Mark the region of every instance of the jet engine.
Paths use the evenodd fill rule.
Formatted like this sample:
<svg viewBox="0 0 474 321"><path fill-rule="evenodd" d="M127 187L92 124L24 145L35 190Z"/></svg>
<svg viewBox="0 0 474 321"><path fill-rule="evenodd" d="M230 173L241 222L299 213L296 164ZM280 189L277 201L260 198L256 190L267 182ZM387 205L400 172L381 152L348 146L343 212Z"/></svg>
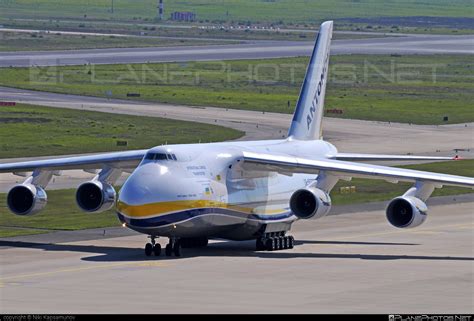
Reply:
<svg viewBox="0 0 474 321"><path fill-rule="evenodd" d="M92 180L84 183L79 186L76 193L76 201L78 205L83 211L91 213L97 213L105 211L113 207L115 203L116 199L116 191L110 184L96 180Z"/></svg>
<svg viewBox="0 0 474 321"><path fill-rule="evenodd" d="M388 205L386 211L386 215L387 219L392 226L399 228L411 228L416 227L420 225L426 220L427 216L427 211L428 209L425 203L421 200L415 197L409 196L403 196L393 199Z"/></svg>
<svg viewBox="0 0 474 321"><path fill-rule="evenodd" d="M38 186L30 184L20 184L15 186L8 192L7 199L7 204L10 211L15 214L21 216L32 215L36 214L42 210L46 206L47 202L47 195L44 189Z"/></svg>
<svg viewBox="0 0 474 321"><path fill-rule="evenodd" d="M316 188L311 187L298 190L294 192L290 199L290 209L298 218L303 219L316 218L320 218L328 214L331 208L331 200L329 194L321 190Z"/></svg>

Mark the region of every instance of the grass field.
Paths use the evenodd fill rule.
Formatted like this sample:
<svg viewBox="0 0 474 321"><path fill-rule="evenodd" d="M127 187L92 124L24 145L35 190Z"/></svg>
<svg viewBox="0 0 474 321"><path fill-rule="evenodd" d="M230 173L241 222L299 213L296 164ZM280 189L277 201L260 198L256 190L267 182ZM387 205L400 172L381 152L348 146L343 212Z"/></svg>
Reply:
<svg viewBox="0 0 474 321"><path fill-rule="evenodd" d="M30 235L47 233L50 231L47 229L32 229L17 227L10 226L8 227L0 227L0 237L10 237L26 235Z"/></svg>
<svg viewBox="0 0 474 321"><path fill-rule="evenodd" d="M185 143L218 141L235 139L242 136L242 132L218 126L166 119L124 115L119 115L85 111L43 107L19 104L15 106L0 106L0 158L42 156L86 153L106 151L127 150L147 148L167 143ZM127 146L117 146L117 141L127 141Z"/></svg>
<svg viewBox="0 0 474 321"><path fill-rule="evenodd" d="M196 13L198 20L207 21L271 22L276 23L313 23L324 19L382 17L411 17L415 16L454 17L473 17L471 0L456 0L447 2L442 0L423 1L417 0L402 0L398 1L386 0L321 0L317 1L299 0L227 0L215 1L201 0L171 1L165 0L166 19L172 11L192 11ZM0 17L9 18L70 18L87 20L104 19L153 20L157 14L157 0L113 0L114 7L112 13L111 0L98 0L94 1L84 0L71 1L53 0L0 0Z"/></svg>
<svg viewBox="0 0 474 321"><path fill-rule="evenodd" d="M307 57L281 59L151 64L76 66L45 68L0 68L0 85L46 91L105 97L108 90L112 91L114 98L126 99L127 92L139 92L142 100L177 104L209 106L284 113L293 112L308 61ZM430 55L426 56L346 55L331 57L326 109L341 109L344 114L327 114L333 117L425 124L461 123L474 121L472 105L474 98L474 84L473 80L474 64L472 56ZM443 116L448 116L448 122L443 121Z"/></svg>
<svg viewBox="0 0 474 321"><path fill-rule="evenodd" d="M0 31L0 51L25 51L58 50L89 49L135 47L152 47L190 45L204 45L210 43L203 40L171 39L128 37L104 36L72 35L63 35L59 33L38 33L10 32ZM212 41L212 44L227 43L224 41L220 42Z"/></svg>
<svg viewBox="0 0 474 321"><path fill-rule="evenodd" d="M0 18L0 25L4 25L5 28L33 30L48 30L50 35L43 33L37 36L30 34L13 34L9 31L0 31L0 45L8 50L22 50L20 49L7 49L11 47L16 48L23 46L27 48L39 46L38 50L44 50L82 48L91 48L91 45L96 45L96 48L104 48L113 46L120 47L144 47L156 44L158 46L183 44L188 45L213 43L214 44L222 44L229 43L229 40L250 40L276 40L309 41L314 40L317 29L315 28L299 31L301 29L278 29L268 30L247 28L242 26L238 27L228 26L221 28L214 25L194 26L187 28L180 26L147 23L113 22L93 21L85 23L79 23L73 20L12 20ZM56 33L67 31L86 33L96 33L130 35L130 37L119 37L102 36L98 37L88 36L72 36L70 40L68 36L58 37ZM383 37L379 34L347 34L335 33L332 39L357 39ZM160 38L150 39L146 37L176 37L181 39L172 39ZM460 34L463 30L455 30ZM20 43L16 43L20 40L24 41ZM12 43L7 47L8 42Z"/></svg>
<svg viewBox="0 0 474 321"><path fill-rule="evenodd" d="M264 24L250 25L232 22L224 23L196 23L184 25L176 23L155 21L98 20L79 21L74 19L8 19L0 17L0 24L7 28L48 30L114 34L140 35L144 33L149 36L217 39L266 40L308 40L313 39L319 25L315 24L283 25L273 25ZM449 34L453 35L474 34L474 18L442 18L410 19L401 23L394 17L383 20L351 22L351 18L335 20L336 28L332 39L358 39L372 37L380 37L380 33L390 34L397 33ZM341 34L336 31L363 31L367 34ZM423 21L430 21L424 24Z"/></svg>
<svg viewBox="0 0 474 321"><path fill-rule="evenodd" d="M6 194L0 194L0 237L40 233L50 230L72 230L116 226L121 225L112 210L97 214L85 214L78 209L74 201L75 190L57 190L48 192L49 203L44 211L37 215L28 217L19 217L9 213L6 207ZM380 201L384 201L403 194L409 188L410 184L392 184L377 180L355 179L350 182L338 183L331 195L334 205ZM413 169L424 170L469 176L474 177L474 160L456 161L404 166ZM454 187L447 187L436 190L433 196L450 195L455 195L474 192L474 190ZM339 193L339 187L355 185L358 191L353 194L343 194Z"/></svg>

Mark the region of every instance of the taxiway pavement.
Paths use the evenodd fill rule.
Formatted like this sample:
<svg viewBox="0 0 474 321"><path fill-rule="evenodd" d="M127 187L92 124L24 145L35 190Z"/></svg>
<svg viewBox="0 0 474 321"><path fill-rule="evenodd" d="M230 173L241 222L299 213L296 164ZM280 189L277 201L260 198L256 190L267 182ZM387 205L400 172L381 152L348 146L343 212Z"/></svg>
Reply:
<svg viewBox="0 0 474 321"><path fill-rule="evenodd" d="M295 249L273 252L254 252L254 242L212 241L207 249L187 249L182 258L145 257L142 249L146 240L145 236L128 232L119 237L107 236L49 243L44 235L0 239L0 313L260 313L341 313L472 314L474 310L473 219L474 197L469 200L460 203L450 199L449 204L432 206L428 220L423 226L409 230L398 230L389 226L381 209L365 211L362 204L357 212L329 216L318 220L299 221L294 226L292 233L298 241ZM159 239L163 246L166 239Z"/></svg>

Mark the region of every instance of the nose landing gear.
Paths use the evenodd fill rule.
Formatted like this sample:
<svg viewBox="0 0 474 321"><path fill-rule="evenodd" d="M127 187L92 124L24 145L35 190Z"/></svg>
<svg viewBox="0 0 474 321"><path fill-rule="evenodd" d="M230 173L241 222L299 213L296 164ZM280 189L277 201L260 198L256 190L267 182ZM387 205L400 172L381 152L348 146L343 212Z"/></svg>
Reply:
<svg viewBox="0 0 474 321"><path fill-rule="evenodd" d="M173 255L177 257L181 257L181 249L186 248L200 248L208 246L208 237L190 238L173 238L169 238L169 242L166 246L164 250L166 256L171 256ZM145 244L145 255L150 257L153 253L156 256L160 256L162 250L160 244L155 241L157 237L153 236L149 236L152 242Z"/></svg>
<svg viewBox="0 0 474 321"><path fill-rule="evenodd" d="M179 239L175 238L170 238L170 242L166 245L165 250L165 255L168 256L172 256L173 254L177 257L181 256L181 242ZM155 241L157 237L153 236L149 236L151 240L151 242L146 244L145 247L145 255L150 257L153 253L156 257L161 255L161 245Z"/></svg>
<svg viewBox="0 0 474 321"><path fill-rule="evenodd" d="M158 243L156 243L156 237L154 236L149 236L151 242L146 244L145 247L145 254L146 256L150 256L153 254L156 256L160 256L161 252L161 245Z"/></svg>

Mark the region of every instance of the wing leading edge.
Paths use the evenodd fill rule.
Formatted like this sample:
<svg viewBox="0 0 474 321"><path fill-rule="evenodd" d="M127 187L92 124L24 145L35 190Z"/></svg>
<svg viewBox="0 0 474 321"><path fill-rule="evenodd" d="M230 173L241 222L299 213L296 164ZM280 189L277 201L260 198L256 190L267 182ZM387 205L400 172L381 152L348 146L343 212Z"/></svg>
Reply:
<svg viewBox="0 0 474 321"><path fill-rule="evenodd" d="M379 178L392 182L404 181L409 182L423 182L434 183L440 185L447 185L474 188L474 178L421 171L357 163L328 159L310 159L281 155L253 153L254 152L243 152L243 161L242 168L250 170L263 170L287 173L300 173L317 174L322 171L345 177Z"/></svg>
<svg viewBox="0 0 474 321"><path fill-rule="evenodd" d="M64 157L52 159L39 160L20 162L16 162L0 164L0 173L17 172L26 172L38 170L47 170L51 171L60 170L85 169L98 169L106 166L119 169L127 169L135 168L141 161L148 150L136 150L132 151L105 153L82 156Z"/></svg>

